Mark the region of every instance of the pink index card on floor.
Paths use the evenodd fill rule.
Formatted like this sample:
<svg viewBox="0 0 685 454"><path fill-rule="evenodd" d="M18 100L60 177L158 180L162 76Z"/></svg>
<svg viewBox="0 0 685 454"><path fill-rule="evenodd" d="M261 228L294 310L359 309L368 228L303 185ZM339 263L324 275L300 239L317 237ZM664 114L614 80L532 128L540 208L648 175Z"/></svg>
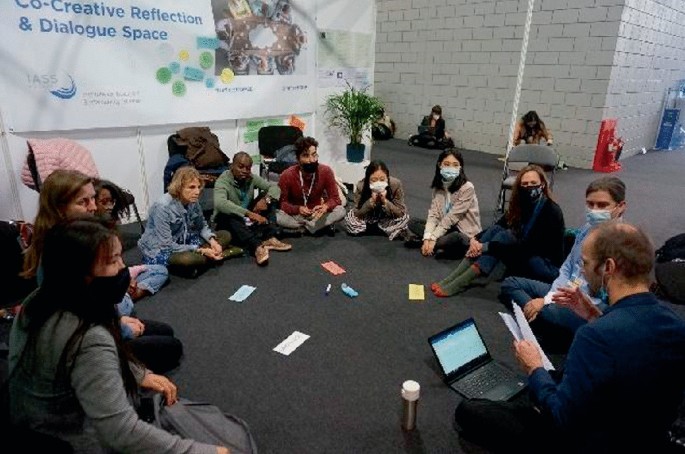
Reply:
<svg viewBox="0 0 685 454"><path fill-rule="evenodd" d="M332 261L327 261L329 262L324 262L321 264L323 268L330 272L332 274L337 276L346 272L344 269L334 262Z"/></svg>

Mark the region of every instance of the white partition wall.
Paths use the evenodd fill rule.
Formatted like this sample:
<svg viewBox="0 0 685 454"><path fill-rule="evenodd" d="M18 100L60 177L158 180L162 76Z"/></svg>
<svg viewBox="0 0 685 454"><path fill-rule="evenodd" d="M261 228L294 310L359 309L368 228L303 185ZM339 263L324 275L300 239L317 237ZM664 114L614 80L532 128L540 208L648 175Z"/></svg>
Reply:
<svg viewBox="0 0 685 454"><path fill-rule="evenodd" d="M106 3L81 4L62 2L0 2L0 25L6 32L0 46L0 55L5 63L0 74L0 149L3 167L0 177L0 219L34 219L38 194L22 184L19 177L27 152L26 139L64 137L74 139L90 150L102 176L132 190L143 218L149 205L163 193L163 169L168 159L167 137L185 126L208 126L218 135L223 151L230 157L239 150L257 155L256 130L261 122L273 121L288 124L292 116L305 125L303 133L319 138L322 143L321 160L329 163L344 156L344 145L326 137L327 129L319 121L321 103L327 89L320 89L317 57L320 29L334 29L342 33L363 33L373 44L375 9L371 3L357 0L359 8L351 8L346 0L289 0L290 10L279 9L285 2L233 2L231 13L225 0L169 1L161 3L148 0L113 0ZM241 19L232 23L232 40L220 33L226 29L226 13ZM356 54L351 42L337 41L338 48L345 54ZM373 47L372 43L366 75L373 83ZM265 19L260 5L266 5L270 20Z"/></svg>

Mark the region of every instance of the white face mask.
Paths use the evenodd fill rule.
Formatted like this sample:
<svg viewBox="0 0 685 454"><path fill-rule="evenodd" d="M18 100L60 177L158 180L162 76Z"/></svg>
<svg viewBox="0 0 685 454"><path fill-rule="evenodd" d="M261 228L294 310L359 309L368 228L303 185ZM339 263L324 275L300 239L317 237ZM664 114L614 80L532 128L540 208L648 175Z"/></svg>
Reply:
<svg viewBox="0 0 685 454"><path fill-rule="evenodd" d="M389 184L385 181L378 181L373 183L372 184L371 182L369 186L372 192L380 193L381 192L385 191L388 185Z"/></svg>

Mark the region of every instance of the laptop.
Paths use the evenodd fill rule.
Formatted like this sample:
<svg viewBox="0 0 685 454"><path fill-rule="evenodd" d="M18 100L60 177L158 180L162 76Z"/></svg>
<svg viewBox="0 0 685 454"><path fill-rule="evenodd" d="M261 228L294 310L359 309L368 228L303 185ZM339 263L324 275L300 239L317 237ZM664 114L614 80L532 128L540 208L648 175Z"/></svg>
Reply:
<svg viewBox="0 0 685 454"><path fill-rule="evenodd" d="M442 370L445 383L461 395L468 398L479 398L497 401L506 401L513 397L526 388L526 379L495 360L490 355L473 318L469 318L430 337L428 341Z"/></svg>

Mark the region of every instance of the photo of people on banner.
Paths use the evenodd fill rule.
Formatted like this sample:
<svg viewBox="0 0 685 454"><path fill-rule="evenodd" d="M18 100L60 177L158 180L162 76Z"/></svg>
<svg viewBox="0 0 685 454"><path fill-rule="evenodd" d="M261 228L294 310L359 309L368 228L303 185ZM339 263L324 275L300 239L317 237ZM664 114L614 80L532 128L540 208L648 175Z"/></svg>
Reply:
<svg viewBox="0 0 685 454"><path fill-rule="evenodd" d="M305 65L301 65L302 71L296 71L296 64L302 49L308 42L306 35L296 22L296 9L290 0L212 0L212 4L219 46L216 50L216 74L219 75L227 68L231 69L236 76L247 75L287 75L305 73Z"/></svg>

